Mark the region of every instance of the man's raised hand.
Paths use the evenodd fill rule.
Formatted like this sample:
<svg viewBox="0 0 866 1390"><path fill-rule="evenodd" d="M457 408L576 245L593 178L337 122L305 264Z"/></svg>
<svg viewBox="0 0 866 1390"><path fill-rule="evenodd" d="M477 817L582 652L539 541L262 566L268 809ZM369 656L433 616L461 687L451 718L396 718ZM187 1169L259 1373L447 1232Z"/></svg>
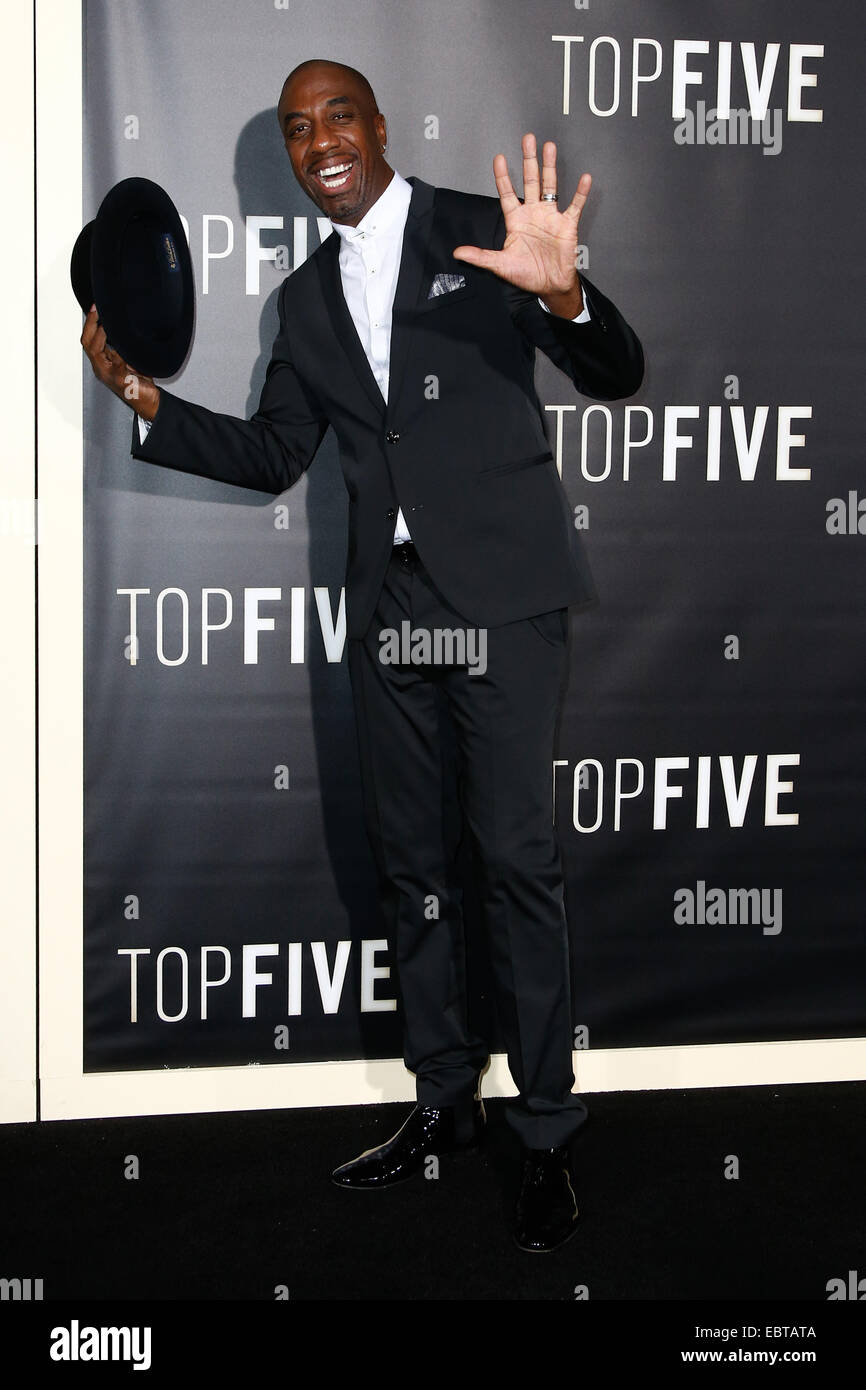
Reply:
<svg viewBox="0 0 866 1390"><path fill-rule="evenodd" d="M453 253L455 258L491 271L516 287L539 296L553 312L569 318L576 317L584 307L576 267L579 220L591 188L591 176L587 173L582 175L571 203L561 211L555 201L542 199L542 193L557 193L556 146L551 140L544 143L540 178L535 136L528 132L522 139L524 199L522 204L513 189L505 156L497 153L492 164L505 222L506 236L502 249L498 251L471 246L458 246Z"/></svg>
<svg viewBox="0 0 866 1390"><path fill-rule="evenodd" d="M159 390L155 385L153 379L138 372L128 364L107 343L105 332L98 320L95 304L87 314L80 341L96 377L143 418L152 421L155 417L159 401Z"/></svg>

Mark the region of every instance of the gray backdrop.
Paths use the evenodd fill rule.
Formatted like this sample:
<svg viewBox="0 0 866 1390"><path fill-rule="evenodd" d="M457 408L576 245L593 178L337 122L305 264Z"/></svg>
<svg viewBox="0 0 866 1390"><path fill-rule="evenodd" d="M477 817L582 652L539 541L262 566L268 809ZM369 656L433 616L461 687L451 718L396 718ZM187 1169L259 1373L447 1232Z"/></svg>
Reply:
<svg viewBox="0 0 866 1390"><path fill-rule="evenodd" d="M617 303L642 338L649 367L635 400L593 409L545 359L537 371L576 524L582 526L603 603L571 621L571 671L551 786L567 875L578 1043L600 1048L864 1034L861 784L864 766L862 609L866 508L855 403L863 368L860 14L853 3L656 0L532 0L334 0L327 8L262 0L88 0L85 7L86 215L119 178L141 174L165 185L187 221L198 289L194 349L171 390L213 408L245 416L255 409L275 327L279 281L320 242L317 211L294 184L274 113L284 75L314 55L349 62L368 74L389 124L390 163L435 184L493 193L492 155L506 151L516 178L523 131L559 142L560 188L570 194L585 168L596 180L581 228L589 276ZM136 462L129 457L130 414L87 376L86 398L86 807L85 1068L92 1070L400 1055L399 1025L392 951L379 918L360 809L352 713L339 622L347 505L331 436L305 479L280 500ZM713 124L729 61L732 109L769 108L765 123ZM244 661L244 594L263 619L255 661ZM473 936L474 1009L489 1007L482 942ZM130 590L137 588L137 660L130 661ZM210 593L208 663L202 661L203 589Z"/></svg>

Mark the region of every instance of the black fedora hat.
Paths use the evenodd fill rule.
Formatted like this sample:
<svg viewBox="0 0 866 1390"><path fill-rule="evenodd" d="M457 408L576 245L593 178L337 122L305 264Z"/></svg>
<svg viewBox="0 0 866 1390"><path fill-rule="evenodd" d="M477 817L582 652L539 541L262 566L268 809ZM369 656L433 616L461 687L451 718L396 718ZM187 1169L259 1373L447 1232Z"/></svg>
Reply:
<svg viewBox="0 0 866 1390"><path fill-rule="evenodd" d="M178 212L166 191L151 180L135 177L118 182L105 196L94 220L84 227L73 248L70 269L73 290L85 315L94 302L109 345L128 363L144 375L163 378L175 375L189 352L194 323L195 297L192 264L186 237Z"/></svg>

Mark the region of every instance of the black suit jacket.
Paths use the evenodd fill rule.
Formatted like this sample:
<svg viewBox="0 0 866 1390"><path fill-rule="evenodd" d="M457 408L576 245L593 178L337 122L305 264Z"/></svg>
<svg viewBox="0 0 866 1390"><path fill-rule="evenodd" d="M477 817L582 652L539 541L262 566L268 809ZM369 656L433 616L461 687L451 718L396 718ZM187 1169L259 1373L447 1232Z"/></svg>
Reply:
<svg viewBox="0 0 866 1390"><path fill-rule="evenodd" d="M500 248L506 232L498 199L434 187L410 178L413 187L393 308L388 403L383 400L344 300L339 269L339 238L334 233L283 283L279 296L279 327L257 413L247 422L185 402L163 389L157 416L143 445L135 423L132 453L148 461L278 495L308 468L330 424L336 433L349 502L346 608L348 637L362 637L371 619L391 551L397 508L401 506L422 561L444 597L469 623L491 627L565 606L595 602L593 582L546 436L544 414L534 387L535 350L540 347L584 395L606 401L634 394L643 377L641 344L612 303L582 276L592 322L580 326L546 313L533 295L520 292L488 272L454 260L451 251L461 243ZM429 298L431 284L438 273L463 276L464 286Z"/></svg>

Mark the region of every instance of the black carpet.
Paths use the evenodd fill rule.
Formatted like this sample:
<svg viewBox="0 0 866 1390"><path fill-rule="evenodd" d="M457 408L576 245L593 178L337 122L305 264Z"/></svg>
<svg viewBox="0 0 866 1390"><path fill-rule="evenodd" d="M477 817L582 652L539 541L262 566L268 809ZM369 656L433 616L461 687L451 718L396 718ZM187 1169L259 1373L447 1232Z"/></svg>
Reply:
<svg viewBox="0 0 866 1390"><path fill-rule="evenodd" d="M329 1169L390 1136L408 1113L408 1105L249 1112L9 1125L1 1129L0 1277L42 1278L44 1300L274 1300L281 1286L292 1300L574 1300L583 1288L590 1300L827 1300L828 1280L866 1275L864 1082L588 1095L590 1118L575 1144L576 1189L581 1213L579 1234L557 1253L531 1256L511 1244L509 1220L519 1165L519 1148L504 1120L503 1101L488 1102L489 1136L482 1152L441 1160L438 1179L417 1178L387 1192L350 1194L329 1184ZM138 1159L138 1179L123 1176L131 1155ZM739 1178L725 1178L731 1155L739 1162Z"/></svg>

